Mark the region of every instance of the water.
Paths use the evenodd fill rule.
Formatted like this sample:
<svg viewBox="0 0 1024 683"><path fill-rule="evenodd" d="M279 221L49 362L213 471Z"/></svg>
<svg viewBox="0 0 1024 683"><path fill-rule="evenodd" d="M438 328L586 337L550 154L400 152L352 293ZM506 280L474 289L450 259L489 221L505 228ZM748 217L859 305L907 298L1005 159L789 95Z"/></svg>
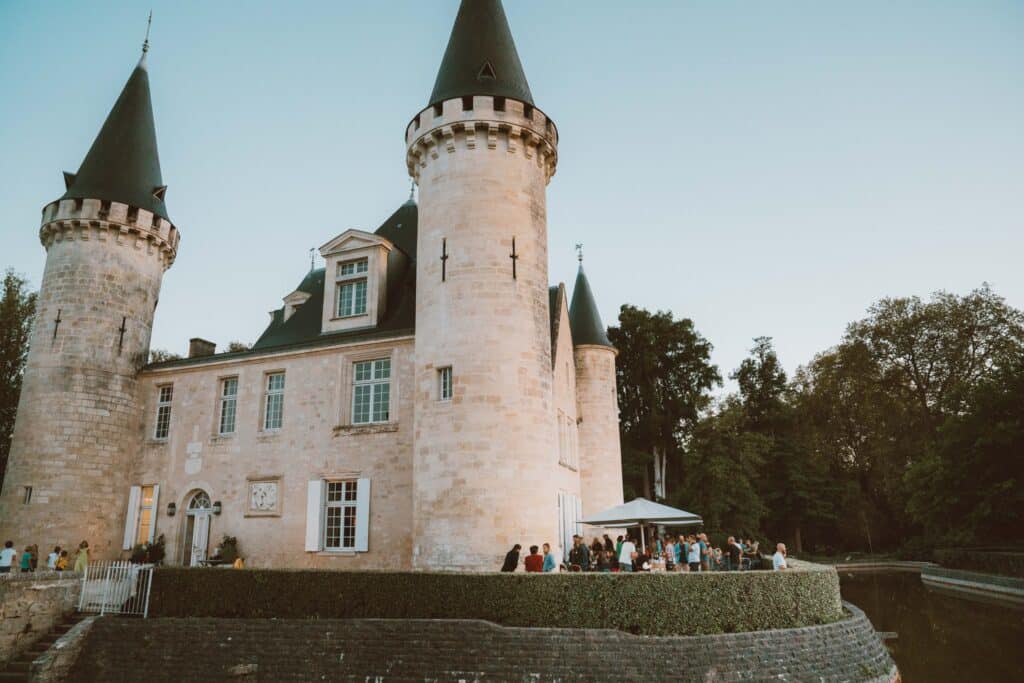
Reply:
<svg viewBox="0 0 1024 683"><path fill-rule="evenodd" d="M958 682L991 681L1005 682L1024 681L1024 608L1006 606L991 600L972 598L926 587L917 573L840 573L842 597L865 611L877 631L897 632L898 638L886 642L903 678L904 683L954 681Z"/></svg>

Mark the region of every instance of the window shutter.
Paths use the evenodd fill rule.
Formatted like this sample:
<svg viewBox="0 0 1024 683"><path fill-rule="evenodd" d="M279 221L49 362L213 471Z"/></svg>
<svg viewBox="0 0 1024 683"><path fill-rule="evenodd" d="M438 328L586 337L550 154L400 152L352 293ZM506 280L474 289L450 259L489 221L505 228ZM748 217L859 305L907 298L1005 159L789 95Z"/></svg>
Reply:
<svg viewBox="0 0 1024 683"><path fill-rule="evenodd" d="M323 480L312 480L308 482L307 497L307 518L305 548L306 552L315 552L321 550L321 529L323 484Z"/></svg>
<svg viewBox="0 0 1024 683"><path fill-rule="evenodd" d="M133 548L139 509L139 505L141 497L141 486L131 486L130 491L126 517L123 542L123 550L129 550Z"/></svg>
<svg viewBox="0 0 1024 683"><path fill-rule="evenodd" d="M355 543L355 550L358 552L364 552L368 551L368 538L370 506L370 478L359 478L357 484L356 528Z"/></svg>
<svg viewBox="0 0 1024 683"><path fill-rule="evenodd" d="M152 507L150 521L150 526L148 542L153 543L156 536L156 524L159 508L159 484L153 484Z"/></svg>

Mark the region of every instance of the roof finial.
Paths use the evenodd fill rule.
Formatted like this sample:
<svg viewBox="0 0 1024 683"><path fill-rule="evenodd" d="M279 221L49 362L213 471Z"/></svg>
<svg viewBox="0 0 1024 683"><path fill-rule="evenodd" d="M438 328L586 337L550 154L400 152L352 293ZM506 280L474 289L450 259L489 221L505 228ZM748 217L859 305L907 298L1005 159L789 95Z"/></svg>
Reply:
<svg viewBox="0 0 1024 683"><path fill-rule="evenodd" d="M583 259L583 244L578 242L575 246L577 253L579 263L582 265Z"/></svg>
<svg viewBox="0 0 1024 683"><path fill-rule="evenodd" d="M145 37L142 49L143 55L147 53L149 49L149 37L152 19L152 10L150 10L148 15L147 26Z"/></svg>
<svg viewBox="0 0 1024 683"><path fill-rule="evenodd" d="M310 258L310 274L315 270L315 258L316 248L309 248Z"/></svg>

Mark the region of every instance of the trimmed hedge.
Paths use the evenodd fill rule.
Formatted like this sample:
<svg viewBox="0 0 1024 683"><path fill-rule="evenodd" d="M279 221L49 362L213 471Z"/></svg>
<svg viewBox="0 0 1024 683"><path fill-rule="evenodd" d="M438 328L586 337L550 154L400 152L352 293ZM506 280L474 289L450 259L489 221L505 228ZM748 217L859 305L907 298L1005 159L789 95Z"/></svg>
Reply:
<svg viewBox="0 0 1024 683"><path fill-rule="evenodd" d="M1024 552L1002 552L982 551L967 548L963 549L938 549L934 551L933 556L934 560L943 567L1024 578Z"/></svg>
<svg viewBox="0 0 1024 683"><path fill-rule="evenodd" d="M154 574L149 615L155 617L283 618L393 618L480 619L508 626L537 627L607 628L648 635L696 635L797 627L833 622L843 617L837 572L833 568L794 561L795 569L783 572L715 572L696 574L624 574L568 573L543 575L365 571L255 570L160 568Z"/></svg>

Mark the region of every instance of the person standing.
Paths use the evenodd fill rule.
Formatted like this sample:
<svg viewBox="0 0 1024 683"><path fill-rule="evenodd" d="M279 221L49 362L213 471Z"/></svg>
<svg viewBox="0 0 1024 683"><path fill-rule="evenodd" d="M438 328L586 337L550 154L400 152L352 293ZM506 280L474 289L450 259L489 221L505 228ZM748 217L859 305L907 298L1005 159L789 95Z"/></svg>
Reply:
<svg viewBox="0 0 1024 683"><path fill-rule="evenodd" d="M692 537L688 547L687 557L687 561L691 572L697 572L701 570L701 545L694 539Z"/></svg>
<svg viewBox="0 0 1024 683"><path fill-rule="evenodd" d="M31 546L26 546L21 556L20 563L20 571L23 573L27 573L32 571L32 557Z"/></svg>
<svg viewBox="0 0 1024 683"><path fill-rule="evenodd" d="M88 566L89 560L89 546L87 541L83 540L80 544L76 558L74 569L75 572L84 572Z"/></svg>
<svg viewBox="0 0 1024 683"><path fill-rule="evenodd" d="M607 533L603 534L604 544L604 550L611 552L615 550L615 544Z"/></svg>
<svg viewBox="0 0 1024 683"><path fill-rule="evenodd" d="M777 544L776 552L773 556L773 571L782 571L788 569L786 558L786 548L785 544L781 542Z"/></svg>
<svg viewBox="0 0 1024 683"><path fill-rule="evenodd" d="M530 546L530 554L524 560L525 571L529 573L540 573L543 569L544 558L539 554L537 545Z"/></svg>
<svg viewBox="0 0 1024 683"><path fill-rule="evenodd" d="M581 571L586 572L590 570L590 552L587 546L582 542L582 538L578 535L573 534L573 547L570 551L569 556L570 565L578 565Z"/></svg>
<svg viewBox="0 0 1024 683"><path fill-rule="evenodd" d="M620 571L629 572L633 572L633 556L636 552L636 548L629 535L627 536L621 545L618 557Z"/></svg>
<svg viewBox="0 0 1024 683"><path fill-rule="evenodd" d="M39 550L37 544L30 545L31 555L31 569L34 573L38 569L39 556Z"/></svg>
<svg viewBox="0 0 1024 683"><path fill-rule="evenodd" d="M728 570L732 571L736 571L741 568L742 550L734 537L730 536L727 543L728 561Z"/></svg>
<svg viewBox="0 0 1024 683"><path fill-rule="evenodd" d="M514 572L518 565L519 561L519 555L521 548L520 544L515 544L511 550L506 554L505 559L500 571L503 572Z"/></svg>
<svg viewBox="0 0 1024 683"><path fill-rule="evenodd" d="M543 568L543 572L547 573L557 571L558 563L549 543L544 543L543 546L544 553Z"/></svg>
<svg viewBox="0 0 1024 683"><path fill-rule="evenodd" d="M64 571L67 569L69 562L68 554L67 550L62 550L60 555L56 563L56 571Z"/></svg>
<svg viewBox="0 0 1024 683"><path fill-rule="evenodd" d="M59 557L61 549L60 546L56 546L52 552L48 555L47 564L47 568L52 571L56 569L56 564Z"/></svg>
<svg viewBox="0 0 1024 683"><path fill-rule="evenodd" d="M5 542L4 548L0 552L0 574L10 573L13 565L17 557L17 553L14 549L13 541L9 540Z"/></svg>

